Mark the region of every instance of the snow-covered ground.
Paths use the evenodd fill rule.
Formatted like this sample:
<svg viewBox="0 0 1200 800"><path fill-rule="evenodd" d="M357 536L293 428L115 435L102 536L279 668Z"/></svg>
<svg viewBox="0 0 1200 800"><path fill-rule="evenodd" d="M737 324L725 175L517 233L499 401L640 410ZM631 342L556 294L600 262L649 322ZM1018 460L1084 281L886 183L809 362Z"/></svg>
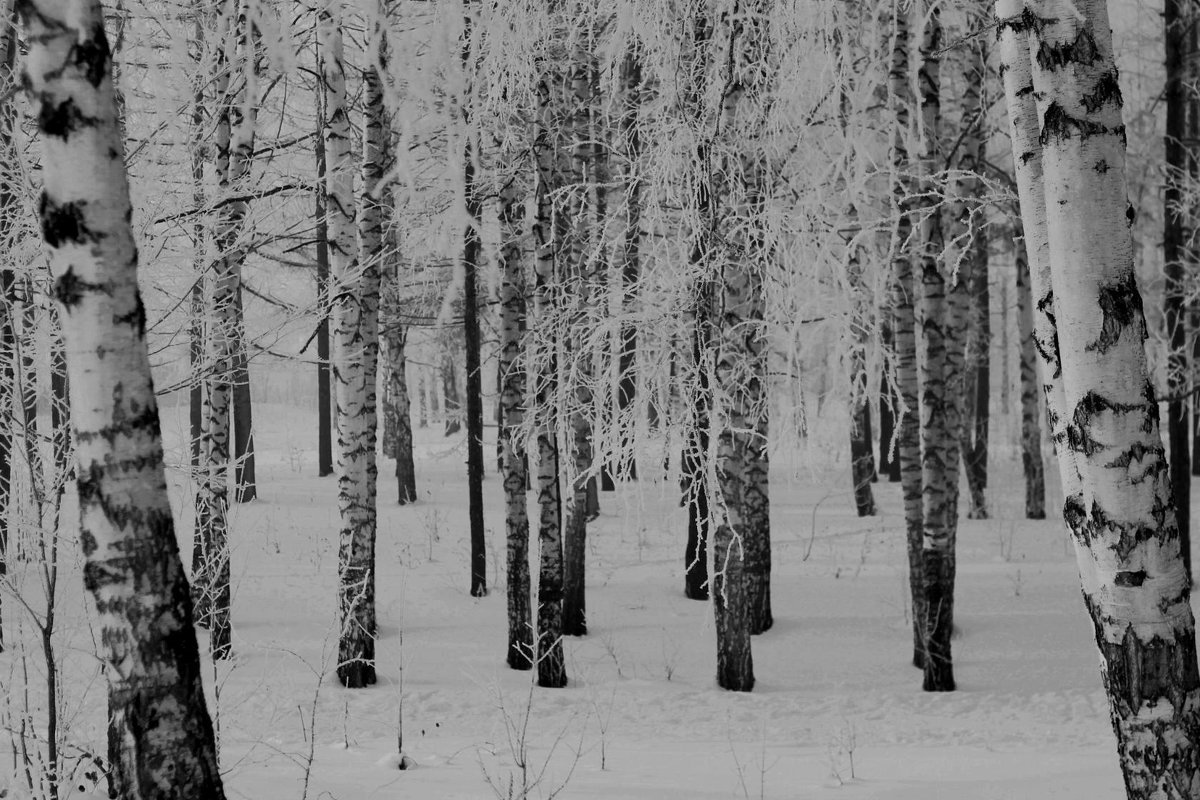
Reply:
<svg viewBox="0 0 1200 800"><path fill-rule="evenodd" d="M417 429L418 504L396 507L392 462L382 459L378 561L380 683L369 690L345 691L335 677L336 481L315 477L315 428L309 411L265 404L256 410L260 499L232 510L235 660L207 670L210 707L218 717L226 790L231 798L489 798L519 796L523 770L532 798L951 798L958 800L1059 797L1118 800L1123 792L1089 625L1079 595L1075 565L1060 520L1024 521L1018 461L1005 451L993 456L991 498L994 520L960 522L955 652L957 693L926 695L912 666L899 486L876 484L879 517L854 517L845 462L804 470L805 452L776 454L772 481L774 629L754 639L755 691L747 695L716 688L711 607L683 598L683 516L672 484L643 465L644 480L601 496L603 514L588 530L588 636L566 642L568 688L531 690L531 675L505 668L504 532L500 483L492 470L485 481L490 595L470 598L463 439L443 439L439 428ZM103 750L103 686L83 683L95 670L76 570L62 577L68 742ZM184 552L191 527L184 477L174 475L174 500ZM174 409L163 409L170 458L180 461L184 418ZM0 680L18 682L19 660L14 649L0 657ZM405 753L416 763L397 770L397 736L401 705ZM11 797L29 794L22 780L13 780ZM36 657L29 655L30 683L37 682ZM20 703L10 691L8 720Z"/></svg>

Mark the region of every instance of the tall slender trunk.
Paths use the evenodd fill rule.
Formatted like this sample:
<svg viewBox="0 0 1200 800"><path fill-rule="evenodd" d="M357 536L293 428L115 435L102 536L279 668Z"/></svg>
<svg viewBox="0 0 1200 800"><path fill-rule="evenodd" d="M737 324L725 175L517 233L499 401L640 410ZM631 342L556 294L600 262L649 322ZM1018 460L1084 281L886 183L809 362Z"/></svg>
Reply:
<svg viewBox="0 0 1200 800"><path fill-rule="evenodd" d="M879 405L879 447L878 472L888 475L888 481L894 483L900 482L901 476L898 450L894 445L898 422L897 413L901 405L895 387L895 379L892 375L895 358L894 337L890 320L891 314L890 299L884 298L887 306L880 309L880 313L889 319L881 325L880 341L885 360L880 376Z"/></svg>
<svg viewBox="0 0 1200 800"><path fill-rule="evenodd" d="M914 272L912 197L916 194L907 176L913 169L907 146L913 100L910 85L910 12L897 1L893 6L893 41L889 80L889 93L895 119L892 159L896 176L893 190L896 224L891 293L896 385L900 403L899 433L897 447L905 519L913 634L913 665L923 669L925 662L924 630L926 613L924 565L922 552L924 527L920 438L920 381L918 373L915 308L916 288Z"/></svg>
<svg viewBox="0 0 1200 800"><path fill-rule="evenodd" d="M323 73L327 118L324 134L328 164L327 179L329 244L332 276L342 289L334 303L335 318L332 367L336 406L338 502L341 521L339 555L339 601L340 623L338 677L347 688L359 688L376 683L375 640L377 632L375 598L376 481L376 377L378 344L379 264L382 236L382 208L377 199L386 134L381 123L383 98L380 77L373 64L364 72L363 213L357 229L362 251L356 245L356 212L351 128L346 97L341 7L321 10L319 18L323 46Z"/></svg>
<svg viewBox="0 0 1200 800"><path fill-rule="evenodd" d="M253 417L249 361L245 336L243 290L239 283L235 301L235 317L238 321L238 331L232 368L232 375L235 481L235 500L240 503L251 502L257 498L256 464L253 434Z"/></svg>
<svg viewBox="0 0 1200 800"><path fill-rule="evenodd" d="M639 162L641 151L640 121L643 89L642 67L639 53L632 49L623 59L620 68L620 114L616 123L622 158L618 162L617 185L624 188L624 196L618 210L623 216L623 230L619 244L619 265L622 287L619 312L622 320L618 333L619 339L615 422L618 432L619 457L604 473L611 483L615 477L637 480L637 463L632 432L636 429L637 355L637 325L625 318L636 308L638 284L641 270L641 183Z"/></svg>
<svg viewBox="0 0 1200 800"><path fill-rule="evenodd" d="M468 223L464 230L463 268L464 290L464 334L466 354L466 402L468 505L471 561L470 593L474 598L487 595L486 574L486 548L482 488L484 468L483 445L483 414L480 329L478 304L477 275L481 254L480 228L482 216L482 201L476 179L477 136L471 118L472 88L475 76L472 49L472 18L468 14L464 19L462 42L462 60L466 81L462 104L464 139L464 193Z"/></svg>
<svg viewBox="0 0 1200 800"><path fill-rule="evenodd" d="M919 354L921 420L920 427L923 530L922 553L926 616L925 627L924 690L929 691L954 691L950 643L953 620L954 560L959 447L958 434L958 410L960 399L955 392L961 372L961 350L955 338L958 319L955 298L949 297L941 263L944 247L942 225L938 207L926 199L920 229L921 251L916 313ZM935 5L926 15L920 54L919 86L925 138L922 170L926 180L936 172L939 159L941 12ZM931 197L932 186L924 194Z"/></svg>
<svg viewBox="0 0 1200 800"><path fill-rule="evenodd" d="M313 140L316 170L315 203L315 247L318 326L316 335L318 360L317 368L318 434L318 477L334 474L332 436L333 420L330 353L331 348L330 319L332 312L329 291L330 278L327 209L327 163L325 137L326 119L325 89L323 81L318 81L315 99L316 115L316 135ZM323 69L320 36L318 32L315 43L317 68L323 75Z"/></svg>
<svg viewBox="0 0 1200 800"><path fill-rule="evenodd" d="M569 351L578 354L569 402L571 468L567 475L571 489L571 500L568 506L564 539L564 586L563 635L586 636L585 567L587 523L592 514L594 479L588 476L592 463L592 426L590 421L593 399L590 387L591 363L584 344L587 309L594 299L592 284L597 262L602 263L603 244L602 235L606 205L602 159L607 158L598 144L604 134L594 118L598 91L598 68L593 54L580 46L571 55L569 96L572 110L569 122L569 157L563 164L569 172L564 182L575 189L557 213L569 226L565 239L564 267L570 284L570 306L567 313ZM589 210L586 198L595 190L595 207Z"/></svg>
<svg viewBox="0 0 1200 800"><path fill-rule="evenodd" d="M526 337L527 323L525 267L522 246L525 211L519 172L503 185L500 195L499 219L502 241L499 257L501 270L501 321L499 361L501 416L499 435L502 457L501 471L505 500L508 641L506 661L510 669L527 670L533 667L534 643L530 603L531 579L529 567L529 523L526 491L529 483L527 454L517 432L524 423L528 356ZM504 161L518 168L526 165L513 154Z"/></svg>
<svg viewBox="0 0 1200 800"><path fill-rule="evenodd" d="M384 437L383 451L395 459L395 476L397 480L397 501L399 505L411 504L417 500L410 399L407 386L407 362L406 349L408 328L401 323L397 265L393 263L385 271L386 277L382 298L381 340L387 363L386 382L389 399L385 404L385 414L393 419L389 425L394 429L391 442Z"/></svg>
<svg viewBox="0 0 1200 800"><path fill-rule="evenodd" d="M1168 345L1168 389L1167 418L1170 471L1180 536L1181 556L1190 581L1190 504L1191 466L1187 393L1190 373L1185 306L1189 290L1187 268L1194 256L1187 246L1191 231L1187 229L1191 210L1184 198L1184 188L1191 178L1189 165L1195 158L1196 141L1188 138L1188 95L1196 90L1190 82L1196 80L1195 52L1200 40L1196 27L1200 19L1200 11L1195 0L1166 0L1164 7L1165 91L1166 120L1164 137L1166 168L1163 247L1165 281L1164 300L1164 320Z"/></svg>
<svg viewBox="0 0 1200 800"><path fill-rule="evenodd" d="M532 228L536 253L534 298L541 345L537 360L535 409L538 453L537 485L539 512L539 564L536 661L538 686L551 688L564 687L567 682L562 642L564 561L563 552L563 515L559 482L560 474L557 413L558 387L558 311L562 302L558 259L561 237L556 229L553 193L561 187L562 178L555 132L561 121L563 82L562 66L546 60L538 76L536 88L537 103L533 148L535 163L535 217ZM561 9L553 8L550 13L561 13Z"/></svg>
<svg viewBox="0 0 1200 800"><path fill-rule="evenodd" d="M725 689L748 691L754 686L748 644L738 626L742 624L739 594L744 590L745 619L750 634L762 633L773 625L770 603L770 572L771 564L766 439L768 420L765 332L763 323L765 307L764 279L769 256L763 238L761 217L765 207L765 174L758 139L765 111L763 104L773 78L769 68L768 0L752 0L721 16L727 35L722 73L721 138L714 146L714 161L718 163L712 200L722 244L716 254L720 259L719 327L714 372L721 402L717 443L717 477L725 517L717 527L714 542L719 681ZM742 668L730 674L720 668L722 652Z"/></svg>
<svg viewBox="0 0 1200 800"><path fill-rule="evenodd" d="M958 368L956 361L960 351L964 358L958 395L961 423L957 432L969 493L968 518L987 519L986 493L988 470L988 445L990 382L990 346L988 233L990 229L978 211L985 191L979 174L986 160L987 116L983 101L988 73L985 37L977 37L968 44L951 52L952 68L966 77L959 107L959 130L952 152L952 160L959 173L952 186L954 197L948 208L947 225L950 243L947 261L952 257L959 265L955 287L961 322L961 339L953 341L952 371ZM984 2L976 0L966 6L967 30L981 29L988 12Z"/></svg>
<svg viewBox="0 0 1200 800"><path fill-rule="evenodd" d="M712 391L711 381L714 338L714 286L709 274L711 267L713 205L712 189L707 171L711 153L711 144L706 132L698 138L692 179L696 221L689 261L693 274L703 277L693 291L690 327L690 367L694 374L690 407L681 460L681 496L688 513L688 526L685 550L685 597L696 600L709 600L708 546L713 518L709 504L711 488L708 471L711 441ZM683 73L686 83L682 93L687 113L694 117L698 125L703 124L702 97L710 62L712 23L703 4L691 7L691 40L686 45L687 62ZM721 647L735 640L727 636L719 636L718 641L718 661L727 658L734 664L742 663ZM672 357L669 387L672 401L678 389L676 360ZM722 585L722 589L737 587L740 593L733 598L744 602L743 577L739 570L734 584ZM737 605L733 610L739 616L735 622L744 619L744 609ZM727 604L720 607L723 613L728 608ZM741 564L740 547L736 554Z"/></svg>
<svg viewBox="0 0 1200 800"><path fill-rule="evenodd" d="M230 457L230 413L232 365L236 348L236 297L239 290L243 255L238 241L247 209L245 201L224 202L218 213L215 229L217 259L209 285L211 314L206 345L210 355L205 360L211 367L204 376L202 438L206 469L197 499L196 517L200 543L200 561L194 580L198 622L209 629L213 658L227 658L231 653L227 474ZM253 121L247 122L244 107L247 72L243 67L251 37L244 3L237 3L236 20L224 14L218 34L216 96L218 114L215 138L216 171L223 200L241 190L248 172ZM230 65L225 48L230 33L237 41L234 63Z"/></svg>
<svg viewBox="0 0 1200 800"><path fill-rule="evenodd" d="M1157 410L1143 346L1147 331L1134 275L1124 162L1124 129L1106 3L1094 0L1068 6L1061 1L1031 3L1026 10L1017 0L996 3L1002 39L1014 53L1005 59L1007 96L1015 130L1014 153L1026 233L1043 226L1045 237L1029 237L1034 289L1042 316L1050 314L1058 350L1038 336L1050 386L1047 399L1064 481L1064 518L1073 531L1086 606L1092 618L1127 795L1137 799L1200 796L1200 687L1189 585L1182 560L1166 458L1159 436ZM1007 74L1033 51L1031 83ZM1048 270L1054 292L1038 277Z"/></svg>
<svg viewBox="0 0 1200 800"><path fill-rule="evenodd" d="M1046 518L1044 467L1041 449L1041 430L1038 398L1039 384L1036 366L1037 355L1034 338L1033 305L1030 283L1030 268L1028 258L1022 245L1016 255L1016 281L1018 312L1018 327L1021 344L1020 353L1022 464L1025 483L1025 514L1027 519L1042 519Z"/></svg>
<svg viewBox="0 0 1200 800"><path fill-rule="evenodd" d="M199 653L192 631L191 606L167 496L159 421L145 338L145 313L137 288L137 259L109 49L105 38L102 8L97 0L20 0L18 4L29 44L24 82L42 140L44 188L40 203L41 229L50 254L54 294L63 307L62 322L72 394L72 419L77 435L77 483L85 586L95 600L97 632L109 687L109 758L116 792L132 800L196 797L223 799L212 727L204 701Z"/></svg>
<svg viewBox="0 0 1200 800"><path fill-rule="evenodd" d="M205 360L205 312L204 305L206 281L206 227L203 216L198 213L192 225L193 269L195 277L190 296L189 355L190 372L189 405L190 463L194 480L200 480L203 455L203 404ZM207 11L203 0L197 0L192 11L194 16L189 47L194 69L190 136L193 200L194 209L203 209L206 204L204 185L204 161L206 150L204 139L205 114L205 87L209 80L203 69L206 51L204 33L211 16ZM199 545L200 537L195 535L193 550L193 570L197 569L202 556Z"/></svg>
<svg viewBox="0 0 1200 800"><path fill-rule="evenodd" d="M13 320L15 275L7 260L0 263L0 583L7 578L9 535L9 508L11 494L14 392L16 385L14 381L15 336ZM7 178L0 178L0 241L10 241L19 211L19 202L15 189ZM14 140L16 112L12 101L0 102L0 160L11 163L16 159ZM3 66L0 72L0 90L6 95L18 85L15 66L18 44L15 26L3 38ZM2 615L0 615L0 653L4 650ZM6 13L5 24L10 21Z"/></svg>

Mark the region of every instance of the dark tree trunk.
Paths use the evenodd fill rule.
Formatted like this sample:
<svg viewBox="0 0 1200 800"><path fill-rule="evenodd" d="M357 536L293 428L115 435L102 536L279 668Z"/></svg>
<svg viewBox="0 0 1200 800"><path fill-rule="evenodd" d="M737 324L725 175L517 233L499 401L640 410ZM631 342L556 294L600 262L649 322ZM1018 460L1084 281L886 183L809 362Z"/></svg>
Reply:
<svg viewBox="0 0 1200 800"><path fill-rule="evenodd" d="M714 576L713 597L718 645L717 662L717 683L725 690L748 692L754 688L754 679L751 646L750 602L747 593L743 570L740 538L735 538L730 526L722 525L717 528L714 546Z"/></svg>
<svg viewBox="0 0 1200 800"><path fill-rule="evenodd" d="M988 441L990 386L990 336L988 239L986 230L975 232L968 290L970 298L970 329L966 368L970 375L965 384L972 390L963 400L969 410L963 430L963 463L970 496L968 519L987 519L986 490L988 479Z"/></svg>
<svg viewBox="0 0 1200 800"><path fill-rule="evenodd" d="M395 445L394 455L395 461L395 476L397 480L398 504L404 505L416 502L417 498L416 481L410 409L407 394L405 336L401 333L397 350L392 359L394 373L393 384L398 392L404 392L403 396L394 398L397 405Z"/></svg>
<svg viewBox="0 0 1200 800"><path fill-rule="evenodd" d="M12 314L15 307L14 286L14 274L7 260L0 267L0 582L5 579L7 572L12 465L13 419L15 385L14 381L15 335ZM10 241L19 211L18 197L6 175L0 179L0 241ZM0 162L15 163L16 155L13 138L16 115L13 103L6 99L0 102ZM4 36L4 71L0 76L0 88L7 93L16 87L15 65L16 61L17 39L14 28L8 28L8 35ZM2 616L0 616L0 653L4 650Z"/></svg>
<svg viewBox="0 0 1200 800"><path fill-rule="evenodd" d="M1018 326L1021 341L1020 356L1021 401L1022 413L1022 461L1025 484L1025 514L1027 519L1042 519L1046 518L1044 467L1041 449L1041 432L1038 397L1042 390L1039 384L1035 365L1037 356L1034 339L1033 306L1030 285L1029 262L1022 245L1016 256L1016 282L1018 309Z"/></svg>
<svg viewBox="0 0 1200 800"><path fill-rule="evenodd" d="M853 416L850 433L850 447L853 487L856 510L859 517L873 516L876 512L871 484L874 477L874 464L870 420L870 407L864 396L859 402L854 403Z"/></svg>
<svg viewBox="0 0 1200 800"><path fill-rule="evenodd" d="M624 214L625 230L621 245L622 310L630 309L636 301L637 286L640 274L641 210L640 180L638 176L638 161L641 151L639 127L642 86L642 68L638 55L632 51L623 60L621 70L622 112L616 124L624 149L622 176L625 190ZM631 451L633 442L629 432L635 424L637 327L631 323L623 323L620 329L617 394L617 425L620 431L620 458L616 465L606 465L604 491L613 491L613 468L624 479L637 480L636 458Z"/></svg>
<svg viewBox="0 0 1200 800"><path fill-rule="evenodd" d="M328 228L327 222L326 155L323 135L325 110L322 87L318 83L317 96L317 134L314 138L316 164L315 215L315 235L318 326L316 339L318 358L317 377L318 399L318 476L323 477L333 474L332 423L333 415L330 376L330 314Z"/></svg>
<svg viewBox="0 0 1200 800"><path fill-rule="evenodd" d="M889 367L885 364L881 372L879 400L879 447L878 470L879 474L886 474L889 482L895 483L901 481L900 462L897 451L893 447L893 439L896 433L897 417L896 412L899 402L895 390L894 379L889 376ZM895 354L890 327L885 327L882 336L884 351L890 354Z"/></svg>
<svg viewBox="0 0 1200 800"><path fill-rule="evenodd" d="M464 325L466 352L466 380L468 503L471 558L471 577L470 590L472 597L486 596L486 550L482 488L484 467L483 454L483 422L480 344L477 291L477 272L480 255L480 243L478 227L481 216L481 204L476 190L472 149L469 145L465 160L465 182L469 222L464 233Z"/></svg>
<svg viewBox="0 0 1200 800"><path fill-rule="evenodd" d="M474 597L482 597L487 594L484 516L482 486L484 474L482 374L477 280L481 251L480 229L482 216L482 202L476 182L476 159L478 151L469 102L470 86L475 79L471 45L472 17L464 16L461 54L467 85L462 107L465 136L463 177L467 219L464 235L463 265L464 283L464 333L466 356L466 406L468 503L471 563L470 594Z"/></svg>
<svg viewBox="0 0 1200 800"><path fill-rule="evenodd" d="M251 391L247 349L245 338L242 289L239 285L235 302L237 325L234 360L232 373L233 387L233 412L235 475L235 500L240 503L251 502L257 498L257 493Z"/></svg>
<svg viewBox="0 0 1200 800"><path fill-rule="evenodd" d="M453 332L447 332L447 338L440 365L440 375L443 391L444 402L442 408L444 419L444 436L450 436L456 434L461 430L462 423L461 402L459 394L454 356Z"/></svg>
<svg viewBox="0 0 1200 800"><path fill-rule="evenodd" d="M1165 280L1164 314L1168 347L1168 391L1167 418L1170 471L1180 535L1181 556L1190 580L1190 489L1192 466L1189 450L1188 403L1184 396L1189 386L1189 361L1187 349L1186 298L1190 289L1187 271L1193 259L1187 248L1190 209L1184 198L1184 187L1189 181L1190 166L1194 160L1194 140L1187 137L1196 123L1188 115L1189 94L1195 90L1187 84L1195 75L1188 62L1197 45L1196 23L1199 16L1194 0L1166 0L1164 8L1164 35L1166 76L1165 97L1166 115L1165 138L1166 173L1163 248Z"/></svg>

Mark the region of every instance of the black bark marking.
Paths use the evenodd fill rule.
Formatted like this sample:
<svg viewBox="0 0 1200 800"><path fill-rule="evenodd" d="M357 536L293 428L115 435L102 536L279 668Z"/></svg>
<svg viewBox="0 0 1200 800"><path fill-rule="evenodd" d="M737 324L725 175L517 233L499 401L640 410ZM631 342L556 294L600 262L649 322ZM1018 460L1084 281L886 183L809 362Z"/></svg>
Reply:
<svg viewBox="0 0 1200 800"><path fill-rule="evenodd" d="M1043 116L1039 140L1044 147L1052 142L1060 142L1071 138L1074 133L1079 135L1082 142L1093 136L1110 135L1119 135L1123 148L1126 143L1126 127L1122 124L1112 128L1092 121L1071 116L1057 101L1052 101Z"/></svg>
<svg viewBox="0 0 1200 800"><path fill-rule="evenodd" d="M96 126L100 122L97 117L87 116L80 109L72 96L56 102L51 95L43 93L40 97L38 118L37 122L39 131L45 136L67 140L72 133Z"/></svg>
<svg viewBox="0 0 1200 800"><path fill-rule="evenodd" d="M1132 553L1143 543L1160 536L1162 529L1161 523L1151 527L1135 523L1127 523L1111 519L1107 512L1094 500L1091 510L1080 531L1090 540L1097 540L1111 532L1117 534L1117 540L1110 547L1121 561L1127 561Z"/></svg>
<svg viewBox="0 0 1200 800"><path fill-rule="evenodd" d="M1080 102L1089 113L1095 113L1106 103L1111 102L1119 108L1123 104L1123 99L1119 84L1117 72L1115 68L1100 77L1091 93L1083 95Z"/></svg>
<svg viewBox="0 0 1200 800"><path fill-rule="evenodd" d="M1076 494L1066 497L1064 501L1063 512L1064 521L1073 534L1079 534L1082 530L1087 517L1087 513L1083 501L1082 495Z"/></svg>
<svg viewBox="0 0 1200 800"><path fill-rule="evenodd" d="M1141 320L1143 312L1142 301L1132 270L1115 283L1100 285L1098 302L1102 315L1102 327L1098 340L1085 346L1087 351L1098 350L1101 354L1106 353L1119 342L1122 332L1130 325Z"/></svg>
<svg viewBox="0 0 1200 800"><path fill-rule="evenodd" d="M1037 306L1038 311L1044 315L1049 323L1053 334L1052 342L1048 345L1035 335L1034 340L1035 347L1045 362L1053 365L1054 369L1052 377L1056 379L1061 377L1061 362L1059 356L1059 344L1056 319L1054 308L1054 296L1052 290L1047 292L1045 296L1038 301Z"/></svg>
<svg viewBox="0 0 1200 800"><path fill-rule="evenodd" d="M73 53L75 64L82 69L86 78L93 87L99 87L101 82L108 73L111 60L111 53L105 32L102 26L97 25L91 32L91 36L77 43L73 49Z"/></svg>
<svg viewBox="0 0 1200 800"><path fill-rule="evenodd" d="M53 291L55 297L69 312L81 299L85 293L85 283L75 275L73 266L69 266L66 272L55 281Z"/></svg>
<svg viewBox="0 0 1200 800"><path fill-rule="evenodd" d="M1051 44L1047 42L1042 42L1036 55L1037 61L1041 68L1050 71L1054 71L1062 67L1072 64L1090 65L1101 57L1095 40L1091 33L1085 29L1080 29L1074 41L1067 43L1061 43Z"/></svg>
<svg viewBox="0 0 1200 800"><path fill-rule="evenodd" d="M94 243L104 236L87 228L84 209L87 201L69 201L59 204L43 192L39 202L39 218L44 240L51 248L59 248L66 244Z"/></svg>
<svg viewBox="0 0 1200 800"><path fill-rule="evenodd" d="M1106 174L1111 168L1106 159L1101 159L1094 164L1094 169L1100 174Z"/></svg>
<svg viewBox="0 0 1200 800"><path fill-rule="evenodd" d="M120 326L127 325L132 325L136 330L139 338L144 337L145 332L146 318L145 308L139 291L135 295L135 306L130 312L113 316L113 323Z"/></svg>
<svg viewBox="0 0 1200 800"><path fill-rule="evenodd" d="M1129 477L1132 484L1142 483L1148 478L1155 477L1168 471L1164 448L1160 446L1148 446L1140 442L1134 444L1127 450L1109 463L1105 464L1105 468L1123 468L1128 470L1135 461L1145 461L1146 457L1150 455L1150 461L1139 475Z"/></svg>
<svg viewBox="0 0 1200 800"><path fill-rule="evenodd" d="M1107 447L1098 441L1090 434L1093 418L1102 412L1127 413L1140 410L1149 415L1150 411L1146 409L1146 403L1127 404L1111 401L1093 391L1089 391L1077 404L1072 415L1072 421L1067 427L1068 446L1074 451L1089 457ZM1143 431L1150 424L1149 417L1143 424ZM1153 413L1157 416L1157 409L1153 408Z"/></svg>
<svg viewBox="0 0 1200 800"><path fill-rule="evenodd" d="M1003 18L996 18L997 40L1001 38L1005 30L1010 30L1018 35L1031 32L1038 33L1046 26L1044 25L1057 21L1051 18L1044 18L1038 17L1026 6L1019 15Z"/></svg>
<svg viewBox="0 0 1200 800"><path fill-rule="evenodd" d="M1136 571L1122 571L1117 573L1114 579L1115 586L1126 587L1138 587L1142 586L1148 576L1144 569Z"/></svg>

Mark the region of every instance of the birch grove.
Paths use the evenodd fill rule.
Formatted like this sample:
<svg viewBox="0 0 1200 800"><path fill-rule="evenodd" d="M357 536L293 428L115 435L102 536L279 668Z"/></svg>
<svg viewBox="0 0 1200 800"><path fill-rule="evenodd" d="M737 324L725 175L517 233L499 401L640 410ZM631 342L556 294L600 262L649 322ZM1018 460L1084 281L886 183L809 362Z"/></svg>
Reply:
<svg viewBox="0 0 1200 800"><path fill-rule="evenodd" d="M684 793L890 792L1096 796L1200 799L1200 679L1190 598L1190 497L1198 434L1200 111L1195 0L1132 8L1099 0L893 0L882 5L760 0L559 0L553 2L150 0L12 0L0 45L0 796L161 798L379 793L512 796L654 796L662 787L627 778L653 772ZM930 748L956 753L953 774L922 760ZM755 788L743 752L763 753Z"/></svg>

